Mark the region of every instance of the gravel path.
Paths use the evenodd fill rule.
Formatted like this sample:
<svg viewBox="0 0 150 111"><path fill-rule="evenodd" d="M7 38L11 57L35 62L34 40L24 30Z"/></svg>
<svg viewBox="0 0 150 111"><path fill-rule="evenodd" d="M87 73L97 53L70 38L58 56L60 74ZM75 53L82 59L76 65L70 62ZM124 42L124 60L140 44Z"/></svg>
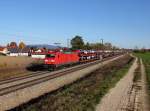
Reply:
<svg viewBox="0 0 150 111"><path fill-rule="evenodd" d="M97 111L127 111L127 110L129 106L128 102L129 104L130 92L131 90L133 85L133 81L131 80L133 80L134 72L137 67L137 58L136 58L133 64L130 68L126 75L118 82L114 88L110 89L110 90L103 98L100 103L100 104L97 105L96 110Z"/></svg>

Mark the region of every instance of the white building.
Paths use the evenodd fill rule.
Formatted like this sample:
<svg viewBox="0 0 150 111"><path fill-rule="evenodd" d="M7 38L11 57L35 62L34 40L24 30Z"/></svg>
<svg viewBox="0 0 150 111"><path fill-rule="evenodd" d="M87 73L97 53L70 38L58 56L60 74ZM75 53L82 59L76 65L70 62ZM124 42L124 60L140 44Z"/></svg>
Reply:
<svg viewBox="0 0 150 111"><path fill-rule="evenodd" d="M7 48L5 47L0 47L0 53L4 54L8 54L9 52Z"/></svg>

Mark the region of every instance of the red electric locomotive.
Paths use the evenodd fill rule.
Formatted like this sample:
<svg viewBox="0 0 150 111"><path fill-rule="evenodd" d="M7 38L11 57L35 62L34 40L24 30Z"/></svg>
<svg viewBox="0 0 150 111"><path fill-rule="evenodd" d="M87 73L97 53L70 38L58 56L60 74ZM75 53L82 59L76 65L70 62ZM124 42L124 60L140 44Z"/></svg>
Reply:
<svg viewBox="0 0 150 111"><path fill-rule="evenodd" d="M58 51L60 52L49 52L48 55L47 53L44 61L46 66L47 65L50 69L55 69L57 67L64 65L78 63L79 62L79 58L78 53L74 52L64 52Z"/></svg>

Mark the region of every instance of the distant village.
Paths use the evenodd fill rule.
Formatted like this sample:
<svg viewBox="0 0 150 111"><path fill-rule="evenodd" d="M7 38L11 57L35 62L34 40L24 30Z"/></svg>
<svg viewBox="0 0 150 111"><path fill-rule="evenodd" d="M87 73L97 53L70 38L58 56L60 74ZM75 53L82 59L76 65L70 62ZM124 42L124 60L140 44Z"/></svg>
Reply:
<svg viewBox="0 0 150 111"><path fill-rule="evenodd" d="M5 46L0 46L0 55L7 56L31 56L33 58L45 58L46 53L50 51L55 50L67 49L69 48L63 47L52 45L43 44L33 45L27 45L23 42L21 42L18 44L15 42L11 42L9 43ZM103 43L103 40L102 43L84 43L83 38L79 36L75 36L71 41L72 48L70 49L74 49L89 50L101 50L105 51L120 50L132 51L139 52L145 52L150 51L150 49L140 48L142 49L137 48L137 47L134 49L125 49L123 48L121 49L115 46L114 46L110 43Z"/></svg>
<svg viewBox="0 0 150 111"><path fill-rule="evenodd" d="M0 55L11 56L33 56L34 58L34 55L36 59L36 57L38 58L43 58L42 55L44 56L45 53L49 51L47 50L52 50L60 48L58 46L48 45L25 45L25 44L24 42L20 42L17 46L17 43L16 42L12 42L8 44L6 45L8 46L0 46ZM38 56L39 54L39 57Z"/></svg>

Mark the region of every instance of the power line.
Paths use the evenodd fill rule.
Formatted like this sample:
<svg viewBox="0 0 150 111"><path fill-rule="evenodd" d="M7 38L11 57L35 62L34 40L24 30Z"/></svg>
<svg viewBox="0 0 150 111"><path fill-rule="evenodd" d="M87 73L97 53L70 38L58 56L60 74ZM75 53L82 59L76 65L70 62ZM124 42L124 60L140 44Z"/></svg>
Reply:
<svg viewBox="0 0 150 111"><path fill-rule="evenodd" d="M67 47L70 48L70 39L67 39Z"/></svg>

